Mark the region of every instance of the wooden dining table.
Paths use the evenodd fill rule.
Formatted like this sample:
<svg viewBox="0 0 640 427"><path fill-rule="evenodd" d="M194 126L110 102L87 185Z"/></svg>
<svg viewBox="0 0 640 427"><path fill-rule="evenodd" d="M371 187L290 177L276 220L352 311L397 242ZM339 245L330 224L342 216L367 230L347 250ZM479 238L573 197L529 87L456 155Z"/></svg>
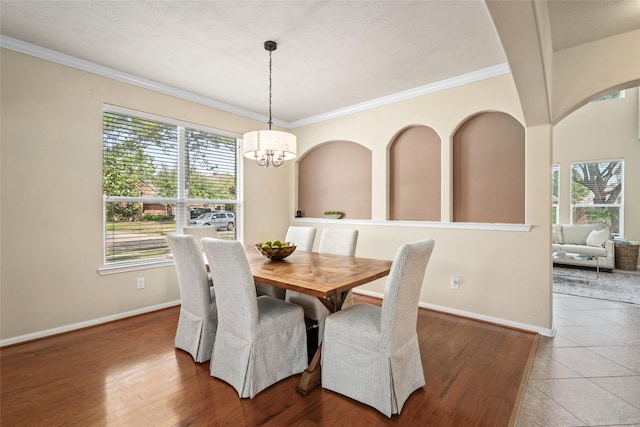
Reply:
<svg viewBox="0 0 640 427"><path fill-rule="evenodd" d="M251 268L254 281L315 296L327 307L330 313L340 310L348 291L353 288L388 275L391 267L391 261L348 256L335 255L312 252L296 251L285 259L277 261L268 260L253 247L247 247L245 251ZM320 384L320 366L321 344L316 351L308 367L303 373L297 389L301 394L306 394Z"/></svg>

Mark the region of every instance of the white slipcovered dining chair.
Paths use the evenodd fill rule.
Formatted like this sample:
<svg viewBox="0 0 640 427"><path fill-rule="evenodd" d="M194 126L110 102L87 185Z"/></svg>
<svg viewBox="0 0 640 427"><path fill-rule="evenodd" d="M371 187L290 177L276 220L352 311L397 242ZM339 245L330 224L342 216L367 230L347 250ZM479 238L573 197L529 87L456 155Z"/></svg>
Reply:
<svg viewBox="0 0 640 427"><path fill-rule="evenodd" d="M252 398L259 392L282 379L301 372L307 368L306 330L303 311L301 307L267 296L257 297L252 273L241 242L206 238L202 240L207 258L217 260L210 266L215 284L218 309L218 327L210 365L210 375L228 383L235 388L241 398Z"/></svg>
<svg viewBox="0 0 640 427"><path fill-rule="evenodd" d="M329 316L326 320L321 361L321 375L322 387L347 396L377 409L388 417L400 413L404 404L412 392L424 386L425 382L416 328L420 292L428 262L434 247L432 239L402 245L395 255L387 282L381 307L359 303Z"/></svg>
<svg viewBox="0 0 640 427"><path fill-rule="evenodd" d="M185 226L182 230L184 235L191 235L195 237L202 252L204 253L204 250L202 246L201 240L206 237L217 238L218 234L216 228L213 226ZM213 282L210 273L208 272L209 285L213 287Z"/></svg>
<svg viewBox="0 0 640 427"><path fill-rule="evenodd" d="M176 334L174 342L175 347L186 351L191 354L196 362L204 362L210 359L217 328L217 314L215 293L213 288L209 286L207 271L200 247L195 237L173 233L166 236L167 240L172 252L178 278L181 302L180 312Z"/></svg>
<svg viewBox="0 0 640 427"><path fill-rule="evenodd" d="M313 251L313 247L316 231L315 227L297 226L289 226L285 237L285 241L295 243L297 250L309 252Z"/></svg>
<svg viewBox="0 0 640 427"><path fill-rule="evenodd" d="M191 235L195 237L202 251L203 250L201 240L206 237L217 238L218 234L215 226L186 226L182 228L183 234L187 235Z"/></svg>
<svg viewBox="0 0 640 427"><path fill-rule="evenodd" d="M313 227L293 226L289 226L285 238L284 242L291 242L296 244L296 250L312 252L316 229ZM258 296L265 295L284 300L286 295L286 290L262 283L256 283L256 288Z"/></svg>
<svg viewBox="0 0 640 427"><path fill-rule="evenodd" d="M324 229L321 237L318 252L320 253L349 256L355 256L358 234L358 230L352 229ZM326 306L319 301L317 297L290 290L286 290L285 300L292 303L302 306L306 317L317 322L318 326L318 346L322 341L324 326L324 322L326 318L330 313ZM352 305L352 292L350 289L343 303L343 308Z"/></svg>

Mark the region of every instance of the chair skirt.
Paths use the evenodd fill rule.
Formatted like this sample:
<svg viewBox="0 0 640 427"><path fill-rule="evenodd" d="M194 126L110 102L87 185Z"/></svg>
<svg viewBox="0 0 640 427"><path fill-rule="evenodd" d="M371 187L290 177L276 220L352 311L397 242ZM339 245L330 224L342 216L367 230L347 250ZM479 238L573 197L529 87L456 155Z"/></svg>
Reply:
<svg viewBox="0 0 640 427"><path fill-rule="evenodd" d="M322 387L344 395L375 408L388 417L400 413L405 402L412 393L425 385L424 373L416 334L408 341L392 347L380 345L378 325L380 316L380 308L366 304L357 304L349 308L328 317L325 322L322 356Z"/></svg>
<svg viewBox="0 0 640 427"><path fill-rule="evenodd" d="M252 339L244 339L230 332L223 325L219 325L210 364L210 375L228 383L235 388L241 398L253 398L256 394L279 381L292 375L300 373L308 367L306 340L306 330L302 308L273 298L264 296L258 298L259 316L258 328L254 330Z"/></svg>
<svg viewBox="0 0 640 427"><path fill-rule="evenodd" d="M217 320L214 315L209 318L204 318L190 312L183 308L181 308L174 342L174 346L191 354L195 362L202 363L210 360L216 334L217 324Z"/></svg>

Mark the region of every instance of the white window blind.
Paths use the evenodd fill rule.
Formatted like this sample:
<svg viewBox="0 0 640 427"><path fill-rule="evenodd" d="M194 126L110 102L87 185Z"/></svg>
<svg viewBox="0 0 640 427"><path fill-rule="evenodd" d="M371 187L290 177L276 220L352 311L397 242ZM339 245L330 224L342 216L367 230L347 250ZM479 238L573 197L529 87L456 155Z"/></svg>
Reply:
<svg viewBox="0 0 640 427"><path fill-rule="evenodd" d="M103 115L103 183L105 231L104 263L145 263L165 257L168 247L165 237L167 233L178 232L201 212L218 210L234 213L237 222L237 177L238 161L237 138L217 131L177 121L125 110L118 107L104 108ZM218 233L221 238L236 239L235 228Z"/></svg>
<svg viewBox="0 0 640 427"><path fill-rule="evenodd" d="M553 165L552 168L552 224L557 224L559 221L559 177L560 169L559 165Z"/></svg>

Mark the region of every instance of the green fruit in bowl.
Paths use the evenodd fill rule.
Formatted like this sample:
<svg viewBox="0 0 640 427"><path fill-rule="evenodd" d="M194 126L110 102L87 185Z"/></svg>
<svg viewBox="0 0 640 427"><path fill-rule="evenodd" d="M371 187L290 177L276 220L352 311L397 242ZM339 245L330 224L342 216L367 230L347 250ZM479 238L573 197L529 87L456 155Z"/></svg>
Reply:
<svg viewBox="0 0 640 427"><path fill-rule="evenodd" d="M292 246L289 242L283 242L279 240L275 240L273 241L266 241L262 243L258 243L257 246L258 246L262 249L273 249L286 248Z"/></svg>
<svg viewBox="0 0 640 427"><path fill-rule="evenodd" d="M256 243L255 245L259 252L271 260L279 261L289 256L295 251L296 247L295 243L290 242L286 242L275 240L271 242ZM268 243L271 245L266 245Z"/></svg>

